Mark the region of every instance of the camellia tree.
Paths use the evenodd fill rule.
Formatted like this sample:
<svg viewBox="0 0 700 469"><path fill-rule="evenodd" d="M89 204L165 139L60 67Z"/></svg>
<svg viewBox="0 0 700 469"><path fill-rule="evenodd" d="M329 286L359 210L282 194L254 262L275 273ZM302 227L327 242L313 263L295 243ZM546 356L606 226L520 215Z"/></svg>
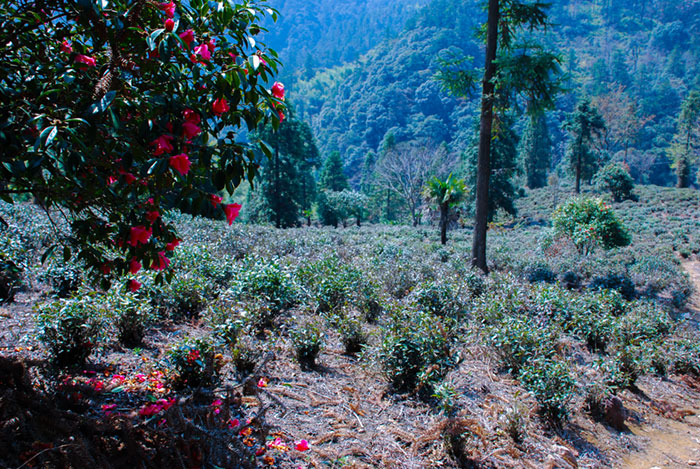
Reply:
<svg viewBox="0 0 700 469"><path fill-rule="evenodd" d="M173 207L192 213L219 211L232 224L241 206L222 203L222 190L232 194L244 177L252 181L258 168L255 162L261 151L270 157L270 150L259 140L246 141L244 133L271 119L275 127L284 117L284 86L270 83L279 64L276 54L255 39L262 29L258 22L267 14L276 19L277 13L264 5L242 0L238 3L197 0L162 3L145 0L49 0L1 2L0 6L0 39L4 51L0 63L0 198L11 203L19 197L32 197L51 216L64 217L71 229L62 248L65 259L76 255L107 288L115 278L137 273L141 268L157 271L156 281L170 280L169 255L180 242L176 228L160 216ZM141 286L133 277L126 284L132 291Z"/></svg>

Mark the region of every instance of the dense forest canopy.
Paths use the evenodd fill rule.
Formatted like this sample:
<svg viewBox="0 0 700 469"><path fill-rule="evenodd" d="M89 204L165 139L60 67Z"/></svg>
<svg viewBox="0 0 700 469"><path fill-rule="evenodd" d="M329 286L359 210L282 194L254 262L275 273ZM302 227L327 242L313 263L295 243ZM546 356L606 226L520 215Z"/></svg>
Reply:
<svg viewBox="0 0 700 469"><path fill-rule="evenodd" d="M436 0L426 3L403 1L384 2L379 6L367 1L317 2L316 8L301 8L293 2L272 2L285 19L268 39L272 47L281 51L290 89L301 118L311 124L323 156L339 150L352 185L359 186L363 161L368 151L379 151L389 134L397 142L417 140L449 144L450 150L461 154L470 147L479 98L457 99L443 90L435 79L441 59L472 58L474 68L483 66L483 48L475 31L484 20L483 1ZM556 108L545 116L551 139L551 169L566 161L568 134L561 127L579 98L589 98L607 122L606 131L593 145L602 159L624 161L637 182L670 185L675 183L671 147L677 129L681 103L697 85L699 49L697 30L700 19L700 2L656 0L594 1L553 1L549 13L552 26L535 39L560 56L566 90L559 96ZM515 130L521 135L527 120L519 112ZM694 181L696 163L693 158L691 172Z"/></svg>

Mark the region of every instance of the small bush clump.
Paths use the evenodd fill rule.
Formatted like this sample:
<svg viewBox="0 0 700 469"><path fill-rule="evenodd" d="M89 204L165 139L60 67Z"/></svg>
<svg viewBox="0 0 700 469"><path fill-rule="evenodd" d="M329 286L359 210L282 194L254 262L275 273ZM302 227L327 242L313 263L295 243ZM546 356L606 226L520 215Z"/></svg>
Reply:
<svg viewBox="0 0 700 469"><path fill-rule="evenodd" d="M383 372L389 379L394 390L398 392L409 392L422 391L422 395L427 396L431 395L433 386L439 381L456 362L456 356L452 353L453 332L440 318L424 313L417 312L406 317L395 317L381 344L378 356Z"/></svg>
<svg viewBox="0 0 700 469"><path fill-rule="evenodd" d="M314 369L317 358L324 344L324 338L321 329L315 325L309 323L305 323L296 328L291 331L291 336L295 351L297 360L303 369Z"/></svg>
<svg viewBox="0 0 700 469"><path fill-rule="evenodd" d="M39 320L39 338L47 347L52 360L58 367L65 367L82 365L96 346L100 335L101 323L99 319L101 315L89 297L79 300L60 300L43 305L38 308Z"/></svg>
<svg viewBox="0 0 700 469"><path fill-rule="evenodd" d="M218 380L220 365L215 358L215 353L213 345L208 340L198 339L187 339L172 348L169 353L169 358L173 372L172 377L174 387L181 389L186 388L196 388L202 386L214 385Z"/></svg>

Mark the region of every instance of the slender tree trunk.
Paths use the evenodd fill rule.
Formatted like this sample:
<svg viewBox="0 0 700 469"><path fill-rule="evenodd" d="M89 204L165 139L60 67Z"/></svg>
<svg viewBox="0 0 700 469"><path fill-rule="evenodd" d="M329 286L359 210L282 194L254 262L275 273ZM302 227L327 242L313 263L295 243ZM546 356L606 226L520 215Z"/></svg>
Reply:
<svg viewBox="0 0 700 469"><path fill-rule="evenodd" d="M582 163L583 141L583 130L581 130L581 136L580 136L576 151L577 151L576 177L575 190L576 194L580 194L580 185L582 170Z"/></svg>
<svg viewBox="0 0 700 469"><path fill-rule="evenodd" d="M488 273L486 257L486 245L488 214L488 204L490 169L490 153L492 134L494 95L495 87L493 81L496 69L495 61L498 42L499 0L489 0L487 28L486 60L482 88L482 94L479 143L477 168L476 207L472 252L472 265L481 269L484 273Z"/></svg>
<svg viewBox="0 0 700 469"><path fill-rule="evenodd" d="M580 148L579 151L577 155L576 176L576 180L575 189L576 194L579 194L580 192L581 169L581 159Z"/></svg>
<svg viewBox="0 0 700 469"><path fill-rule="evenodd" d="M449 205L446 203L441 203L440 206L440 225L441 245L445 245L447 241L447 231L448 217Z"/></svg>
<svg viewBox="0 0 700 469"><path fill-rule="evenodd" d="M276 228L281 228L281 220L279 194L279 135L276 134L275 160L274 169L275 173L274 178L275 190L274 188L275 198L275 212Z"/></svg>

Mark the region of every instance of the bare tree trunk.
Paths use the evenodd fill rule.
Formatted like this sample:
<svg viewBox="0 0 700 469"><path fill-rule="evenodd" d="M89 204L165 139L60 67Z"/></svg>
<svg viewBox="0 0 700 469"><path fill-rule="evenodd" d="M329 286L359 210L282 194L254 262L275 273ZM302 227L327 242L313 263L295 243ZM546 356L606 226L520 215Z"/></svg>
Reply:
<svg viewBox="0 0 700 469"><path fill-rule="evenodd" d="M490 169L490 153L492 134L494 95L495 87L493 81L496 69L495 61L498 42L499 0L489 0L485 70L482 85L482 95L479 144L477 170L476 209L472 251L472 265L481 269L484 273L488 273L486 257L486 245L488 214L488 204Z"/></svg>
<svg viewBox="0 0 700 469"><path fill-rule="evenodd" d="M274 172L274 181L275 187L274 191L275 195L275 212L276 228L281 228L281 219L278 187L279 189L279 135L275 133L276 139L275 153Z"/></svg>
<svg viewBox="0 0 700 469"><path fill-rule="evenodd" d="M445 245L447 241L447 231L448 217L449 205L446 203L441 203L440 206L440 223L441 245Z"/></svg>
<svg viewBox="0 0 700 469"><path fill-rule="evenodd" d="M579 194L580 192L581 169L581 159L580 148L577 156L576 175L576 179L575 190L576 194Z"/></svg>

